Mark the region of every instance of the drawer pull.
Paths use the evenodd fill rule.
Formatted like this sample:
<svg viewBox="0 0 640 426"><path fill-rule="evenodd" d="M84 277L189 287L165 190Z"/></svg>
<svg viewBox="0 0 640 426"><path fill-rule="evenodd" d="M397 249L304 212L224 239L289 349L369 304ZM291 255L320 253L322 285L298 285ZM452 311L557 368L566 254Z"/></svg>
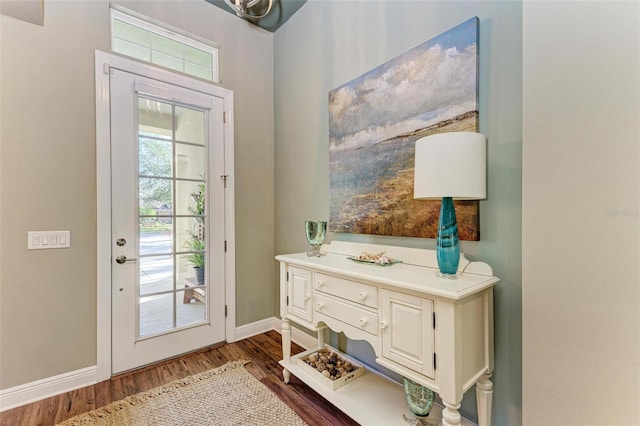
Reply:
<svg viewBox="0 0 640 426"><path fill-rule="evenodd" d="M361 301L362 300L366 299L368 295L367 294L366 292L362 291L359 293L359 297Z"/></svg>
<svg viewBox="0 0 640 426"><path fill-rule="evenodd" d="M304 299L306 301L310 299L311 297L311 295L307 294L305 294Z"/></svg>
<svg viewBox="0 0 640 426"><path fill-rule="evenodd" d="M318 280L316 284L316 288L320 288L324 286L325 284L325 282L321 280Z"/></svg>
<svg viewBox="0 0 640 426"><path fill-rule="evenodd" d="M359 322L360 326L365 326L367 323L367 319L360 319Z"/></svg>
<svg viewBox="0 0 640 426"><path fill-rule="evenodd" d="M319 310L323 308L324 307L324 303L322 302L318 302L317 305L317 309Z"/></svg>
<svg viewBox="0 0 640 426"><path fill-rule="evenodd" d="M383 321L380 321L379 325L380 327L380 329L384 329L388 326L387 322Z"/></svg>

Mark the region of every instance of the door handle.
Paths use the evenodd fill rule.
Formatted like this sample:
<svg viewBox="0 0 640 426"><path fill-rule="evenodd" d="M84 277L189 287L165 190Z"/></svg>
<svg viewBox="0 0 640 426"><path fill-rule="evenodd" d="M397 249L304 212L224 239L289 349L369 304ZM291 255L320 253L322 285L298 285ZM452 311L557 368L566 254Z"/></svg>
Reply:
<svg viewBox="0 0 640 426"><path fill-rule="evenodd" d="M117 264L123 264L126 262L135 262L138 260L134 258L127 259L129 258L125 257L127 256L121 255L115 258Z"/></svg>

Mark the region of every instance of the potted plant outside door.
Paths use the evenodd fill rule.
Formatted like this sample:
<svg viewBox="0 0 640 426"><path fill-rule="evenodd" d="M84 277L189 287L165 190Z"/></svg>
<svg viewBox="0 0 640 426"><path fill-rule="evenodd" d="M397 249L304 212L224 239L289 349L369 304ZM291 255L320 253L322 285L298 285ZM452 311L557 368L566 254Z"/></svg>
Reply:
<svg viewBox="0 0 640 426"><path fill-rule="evenodd" d="M191 193L194 202L194 206L188 208L189 212L195 216L191 228L187 230L189 236L185 243L185 247L192 251L186 258L188 262L192 264L195 270L197 285L204 285L205 269L205 232L204 217L205 195L205 186L203 182L198 185L199 191Z"/></svg>

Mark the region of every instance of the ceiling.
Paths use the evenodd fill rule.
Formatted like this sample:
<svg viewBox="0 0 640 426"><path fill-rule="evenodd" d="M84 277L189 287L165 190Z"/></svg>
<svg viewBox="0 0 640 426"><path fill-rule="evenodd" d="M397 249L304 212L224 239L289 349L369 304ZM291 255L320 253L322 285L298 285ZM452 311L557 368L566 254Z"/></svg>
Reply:
<svg viewBox="0 0 640 426"><path fill-rule="evenodd" d="M246 20L270 32L274 32L288 20L307 0L273 0L272 8L268 15L260 19L248 19ZM209 3L235 15L237 14L225 3L225 0L205 0ZM257 15L263 13L267 10L268 0L261 0L261 4L255 6L249 11Z"/></svg>
<svg viewBox="0 0 640 426"><path fill-rule="evenodd" d="M0 0L0 14L8 16L38 25L44 25L44 0L32 0L10 1L4 1Z"/></svg>

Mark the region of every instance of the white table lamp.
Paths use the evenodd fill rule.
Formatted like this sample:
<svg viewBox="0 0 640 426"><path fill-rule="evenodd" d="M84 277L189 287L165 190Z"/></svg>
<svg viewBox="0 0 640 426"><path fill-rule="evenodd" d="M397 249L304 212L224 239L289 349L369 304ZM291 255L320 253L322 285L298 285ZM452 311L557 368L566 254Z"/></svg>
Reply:
<svg viewBox="0 0 640 426"><path fill-rule="evenodd" d="M446 278L457 278L460 253L457 222L454 208L453 199L466 200L486 199L486 152L487 144L485 135L473 132L451 132L431 135L417 140L415 146L415 159L414 198L419 200L432 199L442 199L438 228L436 249L439 271L439 276Z"/></svg>

